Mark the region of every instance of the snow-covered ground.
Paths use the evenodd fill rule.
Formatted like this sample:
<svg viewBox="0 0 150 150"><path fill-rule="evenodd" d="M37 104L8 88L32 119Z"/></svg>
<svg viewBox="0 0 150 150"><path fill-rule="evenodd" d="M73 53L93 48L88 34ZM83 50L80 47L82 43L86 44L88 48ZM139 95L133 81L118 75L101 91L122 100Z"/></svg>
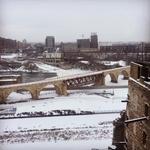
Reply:
<svg viewBox="0 0 150 150"><path fill-rule="evenodd" d="M111 65L116 65L119 64L117 65L124 67L122 66L126 66L126 62L121 60L119 61L102 61L103 64L113 66Z"/></svg>
<svg viewBox="0 0 150 150"><path fill-rule="evenodd" d="M91 72L89 69L89 71L78 69L72 69L66 70L53 66L42 63L38 62L40 63L35 63L38 68L42 70L40 71L51 72L55 72L58 74L56 75L60 77L61 76L73 75L78 74Z"/></svg>
<svg viewBox="0 0 150 150"><path fill-rule="evenodd" d="M11 53L13 54L1 55L1 59L8 60L15 60L18 56L18 54L16 53Z"/></svg>
<svg viewBox="0 0 150 150"><path fill-rule="evenodd" d="M98 140L100 139L95 140L91 139L90 140L80 141L69 140L65 141L49 142L37 142L31 143L33 142L27 143L18 143L3 145L3 144L0 146L1 150L27 150L25 149L32 150L91 150L95 148L95 150L97 149L102 150L108 150L108 143L112 144L111 143L111 139L105 140L106 139ZM101 144L102 143L104 144Z"/></svg>
<svg viewBox="0 0 150 150"><path fill-rule="evenodd" d="M43 150L47 149L60 150L90 150L95 148L103 150L107 149L109 145L111 145L112 136L113 128L112 121L119 117L119 113L114 113L110 114L98 114L78 116L65 116L32 118L0 120L0 149L5 150L11 150L30 149ZM40 94L40 100L36 100L32 101L30 93L26 92L21 93L17 93L13 92L8 98L8 101L10 104L1 105L1 107L6 106L17 107L16 114L26 112L40 112L38 111L46 112L54 110L65 110L69 109L73 110L77 112L84 111L104 112L108 111L117 112L125 109L126 104L121 102L121 100L125 100L127 98L128 88L113 88L111 89L95 89L73 90L68 91L69 95L67 96L58 96L53 89L53 91L42 91ZM81 70L69 70L65 71L56 67L52 67L47 65L38 64L42 70L52 71L56 71L59 76L74 74L85 73ZM118 84L110 82L110 78L109 74L106 78L106 85L120 86L128 84L127 80L122 80L122 76L119 76ZM25 102L11 104L10 102L18 101L21 100Z"/></svg>
<svg viewBox="0 0 150 150"><path fill-rule="evenodd" d="M25 131L30 130L53 129L57 129L61 128L66 129L85 128L90 127L95 127L99 126L104 123L111 122L117 117L120 115L118 114L96 114L94 115L90 115L72 116L63 116L43 118L34 118L18 119L0 120L1 125L0 132L1 133L8 131L19 131L23 130Z"/></svg>
<svg viewBox="0 0 150 150"><path fill-rule="evenodd" d="M68 149L77 150L75 149L84 150L90 150L93 148L98 148L105 149L111 144L112 134L113 130L112 121L118 117L119 117L119 113L114 114L102 114L79 116L70 116L56 117L36 118L16 119L4 120L0 120L0 135L5 135L6 138L8 134L8 139L3 138L4 142L5 143L1 143L1 149L7 150L16 149L23 149L27 147L34 149L48 149L48 148L56 150L61 149L63 150ZM43 91L41 94L41 98L46 98L46 99L34 101L25 102L13 104L9 104L9 106L14 106L18 109L16 113L27 112L32 112L41 111L46 112L51 110L55 110L70 109L77 111L84 110L88 110L97 112L110 111L120 111L125 109L125 104L120 101L127 98L127 88L122 89L105 89L105 93L114 93L114 95L106 94L107 98L99 93L104 93L104 89L82 90L77 90L69 91L70 95L66 97L64 96L60 97L55 94L55 91ZM52 134L52 130L57 130L55 131L56 137ZM61 137L61 135L67 136L67 140ZM13 93L12 97L16 96L19 93ZM29 97L29 94L23 94L27 97ZM45 131L43 134L43 130ZM56 133L60 134L58 135Z"/></svg>
<svg viewBox="0 0 150 150"><path fill-rule="evenodd" d="M121 100L123 100L127 98L127 92L128 92L127 88L123 88L119 89L107 89L79 90L75 90L69 91L69 95L67 97L65 96L61 96L61 97L56 94L55 91L42 91L40 95L40 98L44 100L31 101L31 97L30 93L25 93L19 94L21 93L15 93L15 92L10 95L8 99L9 102L14 101L19 101L21 97L23 101L24 100L28 100L28 102L11 104L7 104L12 106L17 107L17 113L35 111L41 111L46 112L52 110L60 109L61 110L69 109L76 110L76 112L80 110L90 111L97 111L95 112L104 111L108 111L112 110L112 111L125 109L124 104L125 103L121 103Z"/></svg>
<svg viewBox="0 0 150 150"><path fill-rule="evenodd" d="M79 68L80 69L75 68L67 70L59 68L59 67L54 66L42 63L43 62L36 62L35 65L37 66L38 70L33 70L33 72L40 72L38 71L43 72L52 73L56 73L58 77L66 76L71 75L75 75L80 74L92 72L89 70L82 70ZM26 67L22 66L21 67L13 70L14 71L30 72L31 71L24 68Z"/></svg>

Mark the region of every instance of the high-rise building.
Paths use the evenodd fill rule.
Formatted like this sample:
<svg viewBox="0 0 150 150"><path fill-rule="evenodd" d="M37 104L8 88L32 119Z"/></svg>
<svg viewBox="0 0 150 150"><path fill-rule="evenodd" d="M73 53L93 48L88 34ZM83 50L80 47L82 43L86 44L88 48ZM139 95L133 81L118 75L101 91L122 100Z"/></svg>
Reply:
<svg viewBox="0 0 150 150"><path fill-rule="evenodd" d="M92 33L91 36L90 48L98 48L98 37L96 33Z"/></svg>
<svg viewBox="0 0 150 150"><path fill-rule="evenodd" d="M27 40L25 39L23 39L22 44L23 44L23 48L26 48L27 46Z"/></svg>
<svg viewBox="0 0 150 150"><path fill-rule="evenodd" d="M55 40L54 36L47 36L45 41L45 45L48 50L49 52L50 50L50 52L55 50Z"/></svg>
<svg viewBox="0 0 150 150"><path fill-rule="evenodd" d="M75 42L69 42L67 43L61 43L61 47L62 51L67 52L73 52L77 51L77 43Z"/></svg>
<svg viewBox="0 0 150 150"><path fill-rule="evenodd" d="M90 48L90 39L77 39L77 47L80 48Z"/></svg>

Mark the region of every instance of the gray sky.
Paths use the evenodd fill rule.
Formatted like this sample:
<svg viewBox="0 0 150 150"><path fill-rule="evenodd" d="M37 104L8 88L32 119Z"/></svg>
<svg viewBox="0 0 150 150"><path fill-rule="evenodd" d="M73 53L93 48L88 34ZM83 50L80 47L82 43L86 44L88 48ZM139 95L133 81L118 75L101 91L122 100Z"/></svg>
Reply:
<svg viewBox="0 0 150 150"><path fill-rule="evenodd" d="M89 38L91 32L97 32L99 37L99 41L113 41L111 42L120 41L150 41L150 14L149 10L150 6L150 0L0 0L0 36L14 39L21 40L25 39L30 42L44 42L46 35L54 35L57 42L64 41L74 41L78 38L81 38L83 34L85 38Z"/></svg>

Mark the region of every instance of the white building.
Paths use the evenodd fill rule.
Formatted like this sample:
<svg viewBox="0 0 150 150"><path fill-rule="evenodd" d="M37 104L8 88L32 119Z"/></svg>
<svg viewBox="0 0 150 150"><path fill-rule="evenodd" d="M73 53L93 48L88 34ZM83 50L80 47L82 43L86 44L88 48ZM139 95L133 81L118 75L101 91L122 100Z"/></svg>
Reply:
<svg viewBox="0 0 150 150"><path fill-rule="evenodd" d="M59 52L54 52L50 53L46 51L46 52L43 53L43 57L45 58L45 61L50 62L56 62L54 63L61 62L63 59L63 53Z"/></svg>

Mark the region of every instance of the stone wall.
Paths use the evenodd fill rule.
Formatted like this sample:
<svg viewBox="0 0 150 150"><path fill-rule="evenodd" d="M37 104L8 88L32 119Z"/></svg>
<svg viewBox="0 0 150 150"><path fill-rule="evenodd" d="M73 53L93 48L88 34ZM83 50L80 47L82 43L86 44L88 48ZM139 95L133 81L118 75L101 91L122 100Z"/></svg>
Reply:
<svg viewBox="0 0 150 150"><path fill-rule="evenodd" d="M129 82L129 101L127 105L127 118L128 120L136 118L138 118L146 116L150 116L150 89L145 86L141 84L135 80L130 79ZM130 150L149 150L150 148L150 120L145 120L143 121L135 122L128 124L126 124L125 133L126 133L125 138L126 140L127 138L127 149ZM145 139L145 135L146 133L146 137ZM147 111L148 109L148 113Z"/></svg>

